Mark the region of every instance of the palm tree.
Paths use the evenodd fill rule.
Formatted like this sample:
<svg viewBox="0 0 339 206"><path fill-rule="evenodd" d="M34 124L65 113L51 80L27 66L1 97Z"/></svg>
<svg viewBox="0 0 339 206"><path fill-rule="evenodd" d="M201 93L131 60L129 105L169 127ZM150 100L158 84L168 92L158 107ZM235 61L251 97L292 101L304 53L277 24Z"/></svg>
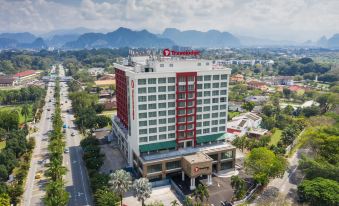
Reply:
<svg viewBox="0 0 339 206"><path fill-rule="evenodd" d="M131 175L127 172L121 169L120 169L111 174L110 177L111 178L109 182L113 191L114 192L119 195L121 202L121 206L122 206L122 202L123 196L131 187L132 183L132 179Z"/></svg>
<svg viewBox="0 0 339 206"><path fill-rule="evenodd" d="M194 193L195 200L198 200L198 198L201 202L201 204L202 202L203 204L205 197L208 202L209 195L207 187L205 185L199 184L197 188Z"/></svg>
<svg viewBox="0 0 339 206"><path fill-rule="evenodd" d="M135 180L133 184L134 193L138 200L139 201L141 201L142 205L143 206L145 205L145 200L150 197L151 193L152 193L152 189L151 184L150 184L148 179L146 178L141 178L136 180Z"/></svg>
<svg viewBox="0 0 339 206"><path fill-rule="evenodd" d="M187 195L184 201L184 206L193 206L193 204L192 199L188 196Z"/></svg>
<svg viewBox="0 0 339 206"><path fill-rule="evenodd" d="M24 117L25 119L25 124L27 124L27 116L29 115L30 111L29 110L29 106L26 104L22 106L21 113Z"/></svg>
<svg viewBox="0 0 339 206"><path fill-rule="evenodd" d="M171 206L179 206L179 204L177 200L174 200L171 202Z"/></svg>

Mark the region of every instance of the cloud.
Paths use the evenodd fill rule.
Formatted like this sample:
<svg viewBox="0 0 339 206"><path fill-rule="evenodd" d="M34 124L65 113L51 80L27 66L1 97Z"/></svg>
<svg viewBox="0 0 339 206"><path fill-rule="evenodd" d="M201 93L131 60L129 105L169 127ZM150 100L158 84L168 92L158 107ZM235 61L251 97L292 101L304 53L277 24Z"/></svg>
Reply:
<svg viewBox="0 0 339 206"><path fill-rule="evenodd" d="M145 29L159 33L167 27L174 27L182 30L193 29L206 31L210 29L215 29L232 32L237 34L278 39L286 39L303 41L309 39L316 39L323 35L331 35L339 31L339 1L334 0L249 0L125 0L8 0L0 0L0 31L5 32L19 31L44 32L56 29L83 27L98 29L113 30L121 26L137 29Z"/></svg>

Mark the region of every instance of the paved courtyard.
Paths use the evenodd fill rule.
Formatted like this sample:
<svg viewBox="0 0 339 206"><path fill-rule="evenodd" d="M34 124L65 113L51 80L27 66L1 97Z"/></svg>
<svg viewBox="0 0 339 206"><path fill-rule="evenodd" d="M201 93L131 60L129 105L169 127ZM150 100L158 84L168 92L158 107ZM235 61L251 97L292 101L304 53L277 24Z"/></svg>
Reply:
<svg viewBox="0 0 339 206"><path fill-rule="evenodd" d="M157 187L152 189L152 193L150 198L145 201L146 204L149 204L155 201L160 201L166 206L172 205L171 204L171 202L175 200L177 200L178 203L180 203L179 199L176 196L174 192L170 189L170 185L166 185L168 186ZM133 193L129 192L125 198L123 200L123 204L127 205L128 206L141 206L141 202L138 201L133 195Z"/></svg>
<svg viewBox="0 0 339 206"><path fill-rule="evenodd" d="M104 145L100 145L101 151L105 156L104 161L104 163L100 169L100 172L108 174L111 172L109 171L114 171L118 169L125 168L127 164L119 149L115 148L112 147L111 144L102 144Z"/></svg>

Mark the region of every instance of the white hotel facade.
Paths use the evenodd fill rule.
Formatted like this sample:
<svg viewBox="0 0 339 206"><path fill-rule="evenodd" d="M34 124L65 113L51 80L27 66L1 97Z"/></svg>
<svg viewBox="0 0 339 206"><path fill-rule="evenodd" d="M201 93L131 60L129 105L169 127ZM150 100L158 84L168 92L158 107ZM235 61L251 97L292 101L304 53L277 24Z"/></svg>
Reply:
<svg viewBox="0 0 339 206"><path fill-rule="evenodd" d="M141 175L150 179L162 179L171 174L182 173L182 177L190 176L192 187L194 190L194 178L200 175L207 175L211 184L211 173L234 168L235 164L235 147L227 143L227 132L228 85L231 69L214 65L210 60L161 57L156 58L144 57L133 57L123 64L114 64L116 71L117 116L113 117L113 132L117 136L120 149L125 156L129 165L134 167ZM204 162L200 159L205 168L195 164L193 172L187 172L193 166L195 153L197 158L202 157L202 153L210 158ZM193 163L187 167L187 161L183 161L186 155Z"/></svg>

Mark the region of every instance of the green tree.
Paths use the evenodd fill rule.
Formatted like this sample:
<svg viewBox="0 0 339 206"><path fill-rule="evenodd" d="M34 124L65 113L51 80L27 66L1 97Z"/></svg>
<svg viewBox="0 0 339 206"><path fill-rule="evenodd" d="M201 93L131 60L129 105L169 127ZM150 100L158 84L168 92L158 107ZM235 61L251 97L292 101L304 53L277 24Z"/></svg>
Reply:
<svg viewBox="0 0 339 206"><path fill-rule="evenodd" d="M244 103L243 103L241 107L246 110L248 111L252 111L255 106L256 105L252 102L246 102Z"/></svg>
<svg viewBox="0 0 339 206"><path fill-rule="evenodd" d="M2 164L0 164L0 181L4 181L3 182L7 181L8 177L8 172L6 166Z"/></svg>
<svg viewBox="0 0 339 206"><path fill-rule="evenodd" d="M238 176L232 176L231 179L231 185L234 190L234 195L236 199L240 199L244 197L246 193L246 183L243 179Z"/></svg>
<svg viewBox="0 0 339 206"><path fill-rule="evenodd" d="M292 94L291 90L287 88L284 87L283 90L283 94L285 98L290 99Z"/></svg>
<svg viewBox="0 0 339 206"><path fill-rule="evenodd" d="M292 114L294 110L293 106L289 105L288 105L281 111L285 114L288 115L292 115Z"/></svg>
<svg viewBox="0 0 339 206"><path fill-rule="evenodd" d="M150 196L152 192L152 187L147 178L139 178L141 179L136 179L133 184L134 194L137 197L138 201L141 201L142 205L143 206L145 205L145 200L150 197Z"/></svg>
<svg viewBox="0 0 339 206"><path fill-rule="evenodd" d="M194 194L193 194L195 198L196 202L197 200L201 200L200 201L202 204L206 198L207 202L209 198L209 193L207 187L205 185L199 184L195 191L194 190Z"/></svg>
<svg viewBox="0 0 339 206"><path fill-rule="evenodd" d="M337 206L339 203L339 186L338 182L331 180L319 177L312 180L304 180L298 187L298 194L302 202L308 202L313 206Z"/></svg>
<svg viewBox="0 0 339 206"><path fill-rule="evenodd" d="M177 200L174 200L171 202L171 206L179 206L179 204Z"/></svg>
<svg viewBox="0 0 339 206"><path fill-rule="evenodd" d="M106 188L102 188L104 189L99 189L96 191L94 196L95 198L96 205L101 206L115 206L120 202L120 198L113 192Z"/></svg>
<svg viewBox="0 0 339 206"><path fill-rule="evenodd" d="M277 156L270 150L264 147L258 147L260 148L255 148L246 156L244 164L246 172L249 174L253 175L254 180L258 183L265 185L269 182L269 178L279 177L283 175L287 165L286 161L283 157Z"/></svg>
<svg viewBox="0 0 339 206"><path fill-rule="evenodd" d="M10 206L10 198L8 194L4 193L0 194L0 205L3 206Z"/></svg>
<svg viewBox="0 0 339 206"><path fill-rule="evenodd" d="M132 184L132 179L131 175L127 172L121 169L120 170L116 170L115 172L111 174L111 177L110 182L111 188L115 194L119 195L121 203L121 206L122 206L123 195L131 188Z"/></svg>
<svg viewBox="0 0 339 206"><path fill-rule="evenodd" d="M47 206L65 206L67 205L69 200L69 196L68 192L64 189L65 186L62 180L55 180L57 181L52 181L47 184L46 187L46 194L44 198L44 204Z"/></svg>
<svg viewBox="0 0 339 206"><path fill-rule="evenodd" d="M243 137L238 137L233 140L232 143L232 144L238 148L243 152L244 148L246 148L248 146L249 142L247 136L241 136Z"/></svg>
<svg viewBox="0 0 339 206"><path fill-rule="evenodd" d="M29 106L26 104L25 104L22 106L21 113L24 117L25 119L25 124L27 124L27 118L30 113Z"/></svg>

